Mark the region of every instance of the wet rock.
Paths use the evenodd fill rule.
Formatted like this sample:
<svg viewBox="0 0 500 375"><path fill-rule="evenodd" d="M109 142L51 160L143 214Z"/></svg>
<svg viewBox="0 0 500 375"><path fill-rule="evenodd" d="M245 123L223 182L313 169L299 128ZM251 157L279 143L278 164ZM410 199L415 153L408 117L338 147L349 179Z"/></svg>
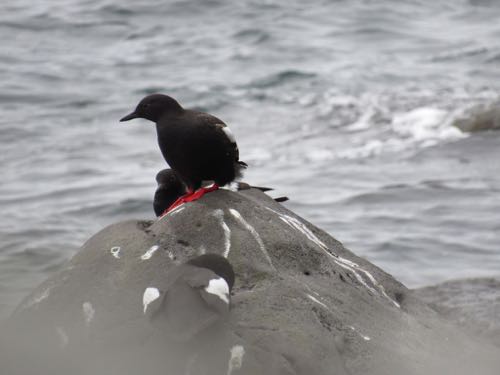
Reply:
<svg viewBox="0 0 500 375"><path fill-rule="evenodd" d="M455 120L453 125L465 132L473 132L489 130L496 130L500 129L500 103L498 102L486 105L477 105L465 113L462 117Z"/></svg>
<svg viewBox="0 0 500 375"><path fill-rule="evenodd" d="M447 322L390 275L344 248L340 242L288 210L261 192L252 189L238 193L222 190L206 195L202 200L184 205L155 222L129 221L111 225L92 237L63 269L41 285L23 301L5 327L0 352L0 370L16 368L16 358L24 364L32 356L36 371L8 372L12 374L144 374L297 374L463 374L495 374L500 365L497 348L469 337ZM210 326L194 339L179 346L152 325L144 311L144 294L164 279L172 267L205 252L221 253L231 262L237 276L232 295L232 308L226 319Z"/></svg>

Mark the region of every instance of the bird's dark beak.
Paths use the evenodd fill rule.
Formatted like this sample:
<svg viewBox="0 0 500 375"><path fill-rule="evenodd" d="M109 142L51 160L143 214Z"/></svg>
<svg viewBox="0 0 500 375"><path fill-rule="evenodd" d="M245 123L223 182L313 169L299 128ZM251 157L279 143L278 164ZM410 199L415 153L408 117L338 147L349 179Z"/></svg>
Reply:
<svg viewBox="0 0 500 375"><path fill-rule="evenodd" d="M135 111L127 115L119 120L121 122L128 121L132 119L138 118L139 117L136 113Z"/></svg>

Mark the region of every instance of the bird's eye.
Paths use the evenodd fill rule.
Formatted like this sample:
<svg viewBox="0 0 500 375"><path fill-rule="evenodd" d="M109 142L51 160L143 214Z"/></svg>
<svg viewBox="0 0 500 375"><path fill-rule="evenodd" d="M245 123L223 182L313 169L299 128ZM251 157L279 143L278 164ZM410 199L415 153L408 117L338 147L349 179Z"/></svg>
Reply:
<svg viewBox="0 0 500 375"><path fill-rule="evenodd" d="M149 108L150 106L149 102L148 104L147 102L145 105L144 103L144 108Z"/></svg>

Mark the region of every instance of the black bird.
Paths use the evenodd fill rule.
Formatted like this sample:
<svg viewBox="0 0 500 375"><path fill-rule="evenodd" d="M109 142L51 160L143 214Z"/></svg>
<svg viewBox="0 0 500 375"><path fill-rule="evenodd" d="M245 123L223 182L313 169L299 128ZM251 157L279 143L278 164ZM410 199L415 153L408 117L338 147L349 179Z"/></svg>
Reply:
<svg viewBox="0 0 500 375"><path fill-rule="evenodd" d="M187 193L187 188L172 169L162 169L156 176L156 181L158 185L154 195L153 204L154 211L157 217L159 217L180 197Z"/></svg>
<svg viewBox="0 0 500 375"><path fill-rule="evenodd" d="M147 288L143 294L144 313L156 328L166 333L171 340L179 342L187 342L226 316L230 308L230 294L236 278L231 264L221 255L210 253L194 258L183 264L176 266L168 271L166 279L161 280L158 284Z"/></svg>
<svg viewBox="0 0 500 375"><path fill-rule="evenodd" d="M156 123L156 127L159 146L163 156L167 162L188 188L188 194L175 203L171 208L184 202L198 199L206 193L231 182L241 175L241 169L248 165L239 160L239 151L234 136L223 121L209 114L184 108L174 99L166 95L158 94L152 94L142 99L133 112L124 117L119 121L126 121L136 118L143 118ZM213 188L201 188L203 181L214 181Z"/></svg>
<svg viewBox="0 0 500 375"><path fill-rule="evenodd" d="M162 216L173 203L180 197L187 193L187 189L175 172L171 169L162 169L156 176L156 181L158 185L154 195L153 205L154 211L157 217ZM257 189L263 192L274 190L271 188L250 185L244 182L238 182L237 187L239 191L244 190L253 189L251 188ZM274 199L278 202L283 202L289 199L287 197L279 197Z"/></svg>

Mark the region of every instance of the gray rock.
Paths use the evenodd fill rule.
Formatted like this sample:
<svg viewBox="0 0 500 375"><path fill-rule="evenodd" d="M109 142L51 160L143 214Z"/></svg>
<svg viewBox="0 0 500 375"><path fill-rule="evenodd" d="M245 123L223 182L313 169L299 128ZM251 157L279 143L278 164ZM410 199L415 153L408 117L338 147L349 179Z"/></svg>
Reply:
<svg viewBox="0 0 500 375"><path fill-rule="evenodd" d="M207 195L197 202L186 204L156 222L128 221L109 226L88 240L65 268L41 285L22 302L6 325L0 349L0 373L17 374L140 374L291 374L471 374L497 374L500 367L498 348L470 337L447 322L390 275L344 248L341 243L257 190L252 189L238 193L221 190ZM199 337L181 347L175 345L151 325L144 311L144 292L165 278L172 266L206 251L226 255L236 272L231 311L226 320L207 328ZM29 357L33 368L19 372L16 360L26 367Z"/></svg>
<svg viewBox="0 0 500 375"><path fill-rule="evenodd" d="M474 107L467 111L462 117L455 120L453 125L465 132L473 132L489 130L496 130L500 129L500 102L496 102L486 105L482 104Z"/></svg>
<svg viewBox="0 0 500 375"><path fill-rule="evenodd" d="M465 329L473 335L483 337L500 347L500 280L495 278L480 278L476 279L469 279L448 281L437 285L421 288L415 291L417 296L428 303L434 309L448 319Z"/></svg>

